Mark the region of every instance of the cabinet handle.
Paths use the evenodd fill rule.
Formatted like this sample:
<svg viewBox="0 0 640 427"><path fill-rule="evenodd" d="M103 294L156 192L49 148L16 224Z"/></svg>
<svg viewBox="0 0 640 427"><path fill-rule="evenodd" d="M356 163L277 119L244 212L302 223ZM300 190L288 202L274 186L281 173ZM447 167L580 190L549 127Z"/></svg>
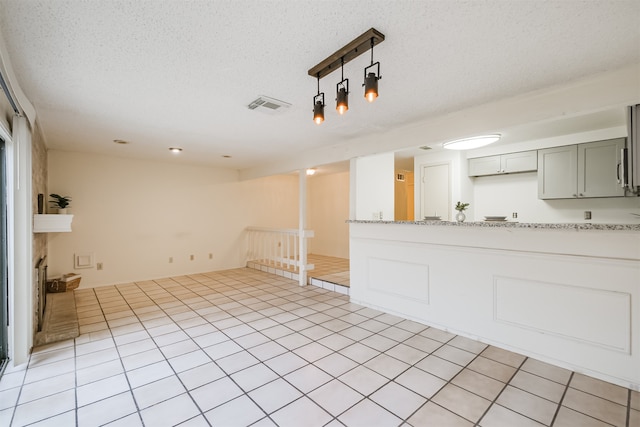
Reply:
<svg viewBox="0 0 640 427"><path fill-rule="evenodd" d="M573 197L578 197L578 195L577 194L573 194Z"/></svg>
<svg viewBox="0 0 640 427"><path fill-rule="evenodd" d="M579 196L582 197L585 195L582 193L580 193Z"/></svg>

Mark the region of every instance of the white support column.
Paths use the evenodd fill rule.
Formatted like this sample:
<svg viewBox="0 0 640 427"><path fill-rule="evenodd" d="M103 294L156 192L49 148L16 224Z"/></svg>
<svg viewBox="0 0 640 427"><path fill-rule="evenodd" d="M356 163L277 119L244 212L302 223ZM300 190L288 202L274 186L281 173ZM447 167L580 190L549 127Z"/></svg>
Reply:
<svg viewBox="0 0 640 427"><path fill-rule="evenodd" d="M34 328L33 280L32 249L33 244L32 223L33 219L32 206L31 147L31 135L28 120L23 117L15 116L13 122L13 141L10 147L8 161L13 161L12 171L10 179L12 200L9 200L9 220L7 225L9 237L8 263L13 265L9 270L9 315L11 319L9 338L10 349L14 365L17 366L27 362L33 344Z"/></svg>
<svg viewBox="0 0 640 427"><path fill-rule="evenodd" d="M307 191L307 177L305 169L300 169L299 174L299 252L299 261L300 265L299 272L299 286L307 286L307 241L305 233L307 218L307 199L306 195Z"/></svg>

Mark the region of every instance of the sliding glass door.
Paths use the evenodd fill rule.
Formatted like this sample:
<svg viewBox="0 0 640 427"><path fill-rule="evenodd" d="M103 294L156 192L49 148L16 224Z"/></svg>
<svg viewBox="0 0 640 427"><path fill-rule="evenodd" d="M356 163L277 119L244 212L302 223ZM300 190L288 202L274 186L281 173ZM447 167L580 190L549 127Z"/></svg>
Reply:
<svg viewBox="0 0 640 427"><path fill-rule="evenodd" d="M7 346L8 338L8 286L7 271L8 267L7 262L7 220L6 167L6 153L4 140L0 139L0 377L8 360L8 350Z"/></svg>

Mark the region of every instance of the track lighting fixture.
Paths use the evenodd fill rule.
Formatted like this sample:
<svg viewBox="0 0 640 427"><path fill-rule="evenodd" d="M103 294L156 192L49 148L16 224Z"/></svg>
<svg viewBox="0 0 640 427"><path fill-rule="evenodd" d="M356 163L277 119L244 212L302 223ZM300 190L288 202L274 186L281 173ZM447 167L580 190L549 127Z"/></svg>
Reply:
<svg viewBox="0 0 640 427"><path fill-rule="evenodd" d="M342 80L336 85L337 96L336 101L337 101L336 108L339 114L344 114L348 109L349 80L345 79L343 71L344 67L344 58L341 58L341 76Z"/></svg>
<svg viewBox="0 0 640 427"><path fill-rule="evenodd" d="M318 74L317 79L317 86L318 84L317 95L313 97L314 107L314 115L313 120L317 125L321 124L324 120L324 93L320 93L320 77Z"/></svg>
<svg viewBox="0 0 640 427"><path fill-rule="evenodd" d="M364 76L365 98L371 103L378 95L378 80L381 78L380 73L380 62L373 63L373 47L385 40L385 36L373 27L361 35L309 70L308 75L315 77L318 81L318 88L317 95L313 97L314 107L314 122L320 124L324 119L324 93L320 92L319 85L320 79L334 71L339 67L341 68L341 80L336 86L336 109L340 115L345 113L348 109L349 80L344 78L344 64L366 52L367 50L371 49L371 65L364 69Z"/></svg>
<svg viewBox="0 0 640 427"><path fill-rule="evenodd" d="M373 54L374 40L372 37L371 42L371 65L364 69L364 81L363 85L365 89L364 95L368 102L373 102L378 96L378 80L381 78L380 73L380 66L379 62L373 63ZM377 66L377 73L373 72L368 72L368 70L375 66Z"/></svg>

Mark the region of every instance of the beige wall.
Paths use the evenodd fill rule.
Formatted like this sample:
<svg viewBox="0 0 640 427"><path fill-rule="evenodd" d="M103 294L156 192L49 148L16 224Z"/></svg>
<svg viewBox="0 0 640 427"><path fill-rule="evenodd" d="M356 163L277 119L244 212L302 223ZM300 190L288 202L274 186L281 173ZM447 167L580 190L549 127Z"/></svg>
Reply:
<svg viewBox="0 0 640 427"><path fill-rule="evenodd" d="M239 182L237 171L175 164L168 162L154 162L58 151L49 151L49 191L73 197L69 212L74 215L71 233L53 233L49 235L49 275L75 272L83 275L81 286L94 286L232 268L243 266L245 251L243 230L249 225L288 228L298 227L298 179L294 176L278 176ZM94 253L96 262L103 263L103 271L95 268L73 270L74 254Z"/></svg>
<svg viewBox="0 0 640 427"><path fill-rule="evenodd" d="M314 254L345 258L349 258L349 229L346 221L349 217L349 187L350 183L349 172L314 176L308 179L308 228L314 230L315 237L310 240L310 252Z"/></svg>
<svg viewBox="0 0 640 427"><path fill-rule="evenodd" d="M395 211L394 220L399 221L414 220L414 173L403 170L396 170L394 180L394 192L395 206L394 204ZM398 181L396 176L400 174L404 175L405 179L404 181Z"/></svg>

